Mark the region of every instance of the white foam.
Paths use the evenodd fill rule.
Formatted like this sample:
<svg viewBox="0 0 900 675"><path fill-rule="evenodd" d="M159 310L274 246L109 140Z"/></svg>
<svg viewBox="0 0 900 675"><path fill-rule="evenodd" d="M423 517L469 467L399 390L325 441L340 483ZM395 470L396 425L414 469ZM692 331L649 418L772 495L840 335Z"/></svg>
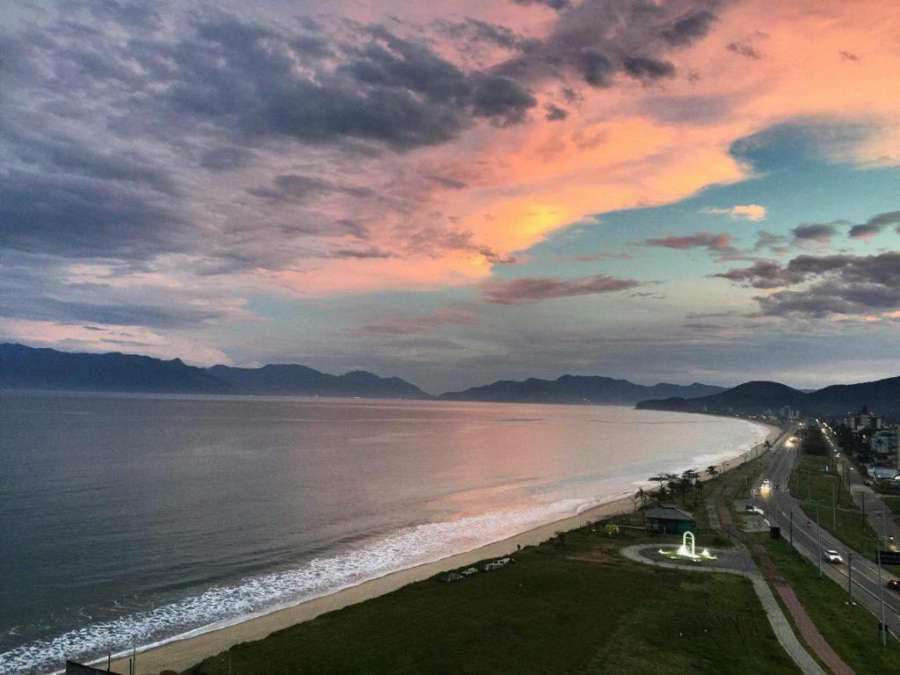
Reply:
<svg viewBox="0 0 900 675"><path fill-rule="evenodd" d="M216 629L401 570L476 548L553 521L577 514L595 505L630 493L635 485L646 485L645 476L620 476L584 488L604 498L573 497L564 495L544 496L550 501L512 510L502 510L440 522L420 524L331 556L312 559L296 568L246 578L236 583L212 587L202 593L150 610L86 625L52 638L37 640L0 654L0 672L7 674L49 672L59 667L66 657L87 660L130 650L133 643L145 648ZM683 468L697 468L702 471L706 466L743 454L766 437L768 428L747 421L753 434L736 433L732 443L726 443L727 451L695 455Z"/></svg>
<svg viewBox="0 0 900 675"><path fill-rule="evenodd" d="M54 670L67 658L89 659L129 649L132 644L147 646L218 628L358 584L386 574L476 548L551 521L574 515L595 504L597 500L566 499L516 510L499 511L442 522L421 524L338 555L313 559L297 568L244 579L235 584L212 587L204 592L148 611L86 625L50 639L35 641L0 654L0 672L11 674Z"/></svg>

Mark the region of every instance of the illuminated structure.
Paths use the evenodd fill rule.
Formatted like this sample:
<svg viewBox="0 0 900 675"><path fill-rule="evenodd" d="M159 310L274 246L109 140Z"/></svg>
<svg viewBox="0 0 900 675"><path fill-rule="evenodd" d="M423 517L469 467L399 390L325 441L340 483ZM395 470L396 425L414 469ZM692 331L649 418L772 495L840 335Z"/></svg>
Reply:
<svg viewBox="0 0 900 675"><path fill-rule="evenodd" d="M687 559L696 562L707 560L715 560L716 556L712 555L706 547L697 555L695 545L695 536L692 532L688 531L683 534L681 546L674 550L670 549L659 549L659 553L671 559Z"/></svg>

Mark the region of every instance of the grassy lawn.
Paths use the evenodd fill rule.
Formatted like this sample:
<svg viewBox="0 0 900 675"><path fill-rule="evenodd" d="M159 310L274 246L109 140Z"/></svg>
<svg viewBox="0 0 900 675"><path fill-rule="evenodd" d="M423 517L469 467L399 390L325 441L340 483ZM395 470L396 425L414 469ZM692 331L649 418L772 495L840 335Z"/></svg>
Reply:
<svg viewBox="0 0 900 675"><path fill-rule="evenodd" d="M889 641L888 647L883 648L879 641L877 620L863 607L847 605L847 590L826 577L819 577L814 565L801 556L784 540L772 540L767 537L758 537L757 541L763 542L780 572L790 584L821 633L840 656L858 673L900 673L900 643L894 640Z"/></svg>
<svg viewBox="0 0 900 675"><path fill-rule="evenodd" d="M880 496L890 510L892 514L896 515L900 514L900 495L893 495L881 494Z"/></svg>
<svg viewBox="0 0 900 675"><path fill-rule="evenodd" d="M748 580L733 575L673 572L629 562L616 554L619 547L644 539L642 534L625 530L615 539L585 529L568 533L563 544L552 542L517 553L513 565L448 585L434 578L279 632L262 641L240 645L187 671L195 675L228 674L240 675L271 673L632 673L777 673L798 672L775 638Z"/></svg>
<svg viewBox="0 0 900 675"><path fill-rule="evenodd" d="M834 473L834 464L827 458L811 456L802 456L792 475L791 486L791 494L800 499L804 511L811 520L815 521L818 509L819 521L822 527L837 537L843 543L874 561L878 537L863 517L862 511L857 508L845 486L841 484L837 473ZM837 501L836 523L832 506L833 494ZM831 471L825 471L826 465Z"/></svg>

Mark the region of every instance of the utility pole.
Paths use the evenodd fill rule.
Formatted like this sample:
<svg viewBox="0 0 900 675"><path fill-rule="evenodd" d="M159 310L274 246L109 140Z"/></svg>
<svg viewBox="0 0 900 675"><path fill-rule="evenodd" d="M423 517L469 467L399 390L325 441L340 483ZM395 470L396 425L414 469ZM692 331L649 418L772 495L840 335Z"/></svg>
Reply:
<svg viewBox="0 0 900 675"><path fill-rule="evenodd" d="M789 530L790 540L791 545L793 546L793 519L794 513L793 508L790 513L790 526Z"/></svg>
<svg viewBox="0 0 900 675"><path fill-rule="evenodd" d="M881 554L880 550L875 551L878 564L878 577L879 593L881 616L879 630L883 648L887 646L887 629L885 621L884 585L882 579L882 569Z"/></svg>
<svg viewBox="0 0 900 675"><path fill-rule="evenodd" d="M833 527L835 531L837 531L836 518L836 491L834 482L832 482L832 495L833 517Z"/></svg>
<svg viewBox="0 0 900 675"><path fill-rule="evenodd" d="M820 578L822 575L822 555L821 534L820 521L819 514L820 516L819 507L817 503L816 508L816 530L818 550L818 571Z"/></svg>
<svg viewBox="0 0 900 675"><path fill-rule="evenodd" d="M852 567L853 557L852 550L849 548L847 552L848 556L848 604L852 604Z"/></svg>

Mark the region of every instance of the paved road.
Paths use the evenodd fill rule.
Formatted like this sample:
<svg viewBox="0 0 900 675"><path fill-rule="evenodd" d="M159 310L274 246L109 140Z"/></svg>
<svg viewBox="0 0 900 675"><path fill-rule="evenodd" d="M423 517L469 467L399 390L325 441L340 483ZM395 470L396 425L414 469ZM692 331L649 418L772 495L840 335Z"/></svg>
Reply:
<svg viewBox="0 0 900 675"><path fill-rule="evenodd" d="M771 522L780 526L784 537L790 540L791 526L791 513L793 513L793 546L814 564L818 564L820 552L826 549L838 550L846 562L842 565L833 565L821 562L822 572L846 588L848 584L848 567L846 563L850 558L847 547L806 516L799 503L788 491L788 480L799 450L790 443L790 434L785 434L769 454L763 476L771 481L772 489L766 492L758 490L754 501L763 508ZM878 566L855 552L852 557L853 600L868 609L877 618L882 617L882 596L885 621L894 635L900 635L900 594L884 588L886 581L894 576L883 572L879 582Z"/></svg>
<svg viewBox="0 0 900 675"><path fill-rule="evenodd" d="M864 479L849 460L835 440L834 435L829 429L823 427L822 431L836 456L837 461L843 468L843 472L849 479L849 488L854 501L858 507L865 509L866 519L872 529L882 537L886 549L900 542L900 530L893 519L893 515L879 494L866 485Z"/></svg>

